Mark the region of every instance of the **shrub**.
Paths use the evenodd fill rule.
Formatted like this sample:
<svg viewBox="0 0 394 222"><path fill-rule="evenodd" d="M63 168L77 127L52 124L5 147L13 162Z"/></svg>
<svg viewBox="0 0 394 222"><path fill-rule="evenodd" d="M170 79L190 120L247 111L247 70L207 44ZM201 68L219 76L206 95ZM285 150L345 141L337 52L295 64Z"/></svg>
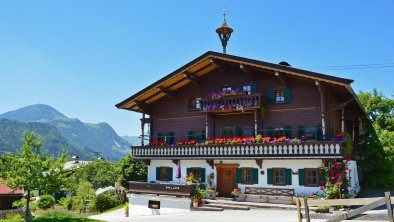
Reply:
<svg viewBox="0 0 394 222"><path fill-rule="evenodd" d="M73 201L71 197L65 197L61 198L59 202L62 207L68 210L71 210L72 209L72 205Z"/></svg>
<svg viewBox="0 0 394 222"><path fill-rule="evenodd" d="M23 208L26 204L26 199L19 199L21 200L17 200L12 203L12 207L16 208L20 209L18 208Z"/></svg>
<svg viewBox="0 0 394 222"><path fill-rule="evenodd" d="M98 195L93 199L93 208L97 211L102 212L106 210L110 209L114 207L122 204L122 202L119 198L118 196L106 193Z"/></svg>
<svg viewBox="0 0 394 222"><path fill-rule="evenodd" d="M50 208L55 205L56 201L55 203L55 198L51 195L44 195L40 197L40 198L37 202L39 208L42 209L46 209Z"/></svg>

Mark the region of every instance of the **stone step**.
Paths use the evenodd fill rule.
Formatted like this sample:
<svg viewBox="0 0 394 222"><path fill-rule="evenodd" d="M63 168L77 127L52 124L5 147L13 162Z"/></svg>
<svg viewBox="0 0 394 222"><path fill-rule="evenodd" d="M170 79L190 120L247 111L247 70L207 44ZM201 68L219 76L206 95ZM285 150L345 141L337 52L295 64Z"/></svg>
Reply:
<svg viewBox="0 0 394 222"><path fill-rule="evenodd" d="M197 207L191 207L191 210L194 211L223 211L224 209L225 208L216 207L212 207L214 206L209 207L205 205Z"/></svg>
<svg viewBox="0 0 394 222"><path fill-rule="evenodd" d="M248 202L239 202L235 201L219 200L207 200L207 204L221 204L230 205L241 206L245 206L253 208L268 208L287 209L292 209L296 210L298 206L294 205L280 204L270 203L266 203Z"/></svg>
<svg viewBox="0 0 394 222"><path fill-rule="evenodd" d="M225 209L238 210L243 210L247 211L251 209L250 208L249 206L243 206L227 204L217 203L209 203L202 206L210 207L221 208Z"/></svg>

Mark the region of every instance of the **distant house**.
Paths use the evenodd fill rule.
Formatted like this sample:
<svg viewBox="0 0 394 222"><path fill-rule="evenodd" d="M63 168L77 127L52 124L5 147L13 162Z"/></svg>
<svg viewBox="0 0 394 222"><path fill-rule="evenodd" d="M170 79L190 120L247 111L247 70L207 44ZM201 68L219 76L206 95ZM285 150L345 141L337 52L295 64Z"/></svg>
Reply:
<svg viewBox="0 0 394 222"><path fill-rule="evenodd" d="M11 188L5 185L0 183L0 210L12 209L12 203L15 201L20 200L23 196L23 190L19 189L14 190Z"/></svg>

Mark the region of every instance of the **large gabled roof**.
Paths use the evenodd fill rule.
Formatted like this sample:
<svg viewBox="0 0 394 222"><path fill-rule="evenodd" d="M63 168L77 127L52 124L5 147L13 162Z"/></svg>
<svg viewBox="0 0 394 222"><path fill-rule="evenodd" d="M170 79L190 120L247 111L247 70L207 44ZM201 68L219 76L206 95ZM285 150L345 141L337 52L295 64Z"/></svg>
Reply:
<svg viewBox="0 0 394 222"><path fill-rule="evenodd" d="M193 74L197 78L206 74L219 67L214 63L217 62L232 63L246 66L255 69L268 70L286 74L329 83L343 86L347 88L354 80L337 77L315 72L305 70L283 65L266 62L232 55L209 51L162 78L116 105L117 108L140 112L142 112L142 106L146 106L166 95L166 91L168 92L174 91L191 82L191 79L185 77L185 73Z"/></svg>

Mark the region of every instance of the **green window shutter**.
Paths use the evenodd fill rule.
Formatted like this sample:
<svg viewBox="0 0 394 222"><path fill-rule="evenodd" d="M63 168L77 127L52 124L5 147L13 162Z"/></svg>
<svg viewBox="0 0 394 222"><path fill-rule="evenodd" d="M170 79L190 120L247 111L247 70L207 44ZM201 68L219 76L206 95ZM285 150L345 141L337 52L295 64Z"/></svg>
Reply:
<svg viewBox="0 0 394 222"><path fill-rule="evenodd" d="M241 168L237 168L236 171L236 176L235 174L236 178L236 183L241 183Z"/></svg>
<svg viewBox="0 0 394 222"><path fill-rule="evenodd" d="M267 130L267 136L273 138L274 138L274 128L270 127L268 127Z"/></svg>
<svg viewBox="0 0 394 222"><path fill-rule="evenodd" d="M286 185L292 185L292 170L290 169L286 169L285 178Z"/></svg>
<svg viewBox="0 0 394 222"><path fill-rule="evenodd" d="M169 143L170 145L175 143L175 133L174 132L170 132L169 135Z"/></svg>
<svg viewBox="0 0 394 222"><path fill-rule="evenodd" d="M201 138L203 142L204 141L206 140L206 133L204 129L201 133L202 134Z"/></svg>
<svg viewBox="0 0 394 222"><path fill-rule="evenodd" d="M251 86L251 94L253 94L257 93L257 84L256 83L252 83Z"/></svg>
<svg viewBox="0 0 394 222"><path fill-rule="evenodd" d="M187 175L185 176L189 176L192 170L191 168L186 168L186 173Z"/></svg>
<svg viewBox="0 0 394 222"><path fill-rule="evenodd" d="M322 141L323 139L323 134L322 125L320 124L316 126L316 136L318 141Z"/></svg>
<svg viewBox="0 0 394 222"><path fill-rule="evenodd" d="M324 171L320 169L318 169L318 182L319 186L324 186L326 181L326 178L324 176ZM322 180L324 180L324 183L322 183Z"/></svg>
<svg viewBox="0 0 394 222"><path fill-rule="evenodd" d="M291 103L292 101L292 93L291 88L287 87L286 86L285 93L285 102L287 103Z"/></svg>
<svg viewBox="0 0 394 222"><path fill-rule="evenodd" d="M243 132L242 128L236 127L235 131L237 132L235 132L237 137L238 135L239 137L243 136Z"/></svg>
<svg viewBox="0 0 394 222"><path fill-rule="evenodd" d="M290 126L285 126L284 128L285 132L285 136L288 138L292 138L292 127Z"/></svg>
<svg viewBox="0 0 394 222"><path fill-rule="evenodd" d="M189 131L188 134L188 140L190 140L194 139L194 132L193 131Z"/></svg>
<svg viewBox="0 0 394 222"><path fill-rule="evenodd" d="M163 133L159 132L157 136L157 141L163 141L164 140L163 135Z"/></svg>
<svg viewBox="0 0 394 222"><path fill-rule="evenodd" d="M200 178L201 176L200 180L201 178L200 182L205 183L206 173L205 168L200 168Z"/></svg>
<svg viewBox="0 0 394 222"><path fill-rule="evenodd" d="M174 168L170 167L168 169L168 179L167 177L168 181L172 181L173 179L173 169Z"/></svg>
<svg viewBox="0 0 394 222"><path fill-rule="evenodd" d="M297 138L301 139L302 137L303 135L304 137L305 131L305 127L303 125L299 125L301 126L298 126L298 134Z"/></svg>
<svg viewBox="0 0 394 222"><path fill-rule="evenodd" d="M257 168L253 168L253 175L252 173L253 177L252 180L253 184L258 184L258 169Z"/></svg>
<svg viewBox="0 0 394 222"><path fill-rule="evenodd" d="M306 170L302 169L300 169L298 170L299 180L299 185L300 185L304 186L305 184L305 173L304 171Z"/></svg>
<svg viewBox="0 0 394 222"><path fill-rule="evenodd" d="M272 168L268 168L270 169L267 169L267 184L273 184L273 172Z"/></svg>
<svg viewBox="0 0 394 222"><path fill-rule="evenodd" d="M156 167L156 180L159 181L160 179L160 167Z"/></svg>
<svg viewBox="0 0 394 222"><path fill-rule="evenodd" d="M271 89L268 89L267 94L268 103L271 104L273 104L275 100L275 90L273 88L269 88Z"/></svg>

